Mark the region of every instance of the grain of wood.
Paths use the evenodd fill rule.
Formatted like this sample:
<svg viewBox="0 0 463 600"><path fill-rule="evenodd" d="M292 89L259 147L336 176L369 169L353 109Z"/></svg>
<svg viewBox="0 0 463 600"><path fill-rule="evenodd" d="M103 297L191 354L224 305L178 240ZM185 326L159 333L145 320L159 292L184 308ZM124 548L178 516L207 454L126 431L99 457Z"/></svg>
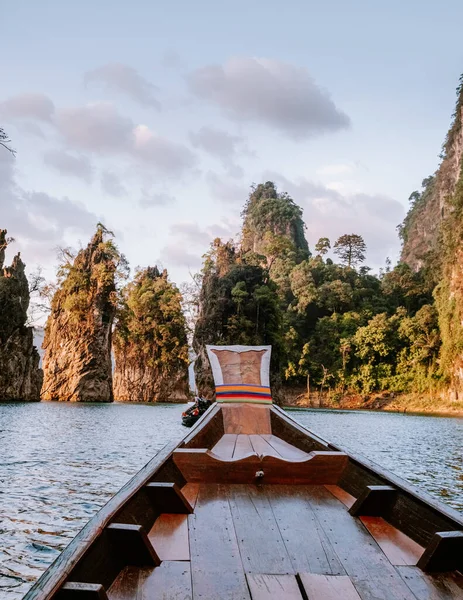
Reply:
<svg viewBox="0 0 463 600"><path fill-rule="evenodd" d="M192 600L193 596L192 591L191 573L190 562L165 561L160 566L153 570L146 570L141 572L140 577L140 585L137 596L136 594L129 600Z"/></svg>
<svg viewBox="0 0 463 600"><path fill-rule="evenodd" d="M328 576L320 574L304 573L300 573L299 577L309 600L362 600L348 576Z"/></svg>
<svg viewBox="0 0 463 600"><path fill-rule="evenodd" d="M254 574L248 572L247 578L252 600L303 600L296 577L292 575Z"/></svg>
<svg viewBox="0 0 463 600"><path fill-rule="evenodd" d="M264 488L291 561L294 571L299 572L305 571L324 574L345 574L345 571L323 529L316 517L307 498L306 487L286 485L268 485Z"/></svg>
<svg viewBox="0 0 463 600"><path fill-rule="evenodd" d="M371 517L365 516L360 519L382 550L389 560L394 565L415 565L425 549L410 538L380 517Z"/></svg>
<svg viewBox="0 0 463 600"><path fill-rule="evenodd" d="M248 434L238 434L236 444L233 456L233 459L237 460L249 455L255 452L253 448Z"/></svg>
<svg viewBox="0 0 463 600"><path fill-rule="evenodd" d="M148 537L154 548L157 554L162 561L190 561L188 529L188 515L176 514L163 514L158 517L148 535Z"/></svg>
<svg viewBox="0 0 463 600"><path fill-rule="evenodd" d="M226 486L210 484L202 484L200 488L194 515L188 516L189 524L192 581L194 597L200 600L249 600L249 593L242 564L228 499Z"/></svg>
<svg viewBox="0 0 463 600"><path fill-rule="evenodd" d="M280 574L295 573L267 496L263 489L254 485L230 485L228 489L231 512L244 568L246 572Z"/></svg>
<svg viewBox="0 0 463 600"><path fill-rule="evenodd" d="M215 445L212 449L211 452L218 456L222 459L231 460L233 456L235 448L237 438L237 434L224 434L221 438Z"/></svg>
<svg viewBox="0 0 463 600"><path fill-rule="evenodd" d="M349 509L355 502L356 498L344 490L340 487L336 485L325 485L326 489L327 489L339 500Z"/></svg>

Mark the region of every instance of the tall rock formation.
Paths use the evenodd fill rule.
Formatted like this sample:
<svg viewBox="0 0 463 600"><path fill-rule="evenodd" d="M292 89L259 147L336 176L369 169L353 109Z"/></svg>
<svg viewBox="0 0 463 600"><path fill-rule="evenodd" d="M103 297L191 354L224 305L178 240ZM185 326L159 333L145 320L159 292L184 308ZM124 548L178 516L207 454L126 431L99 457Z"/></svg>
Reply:
<svg viewBox="0 0 463 600"><path fill-rule="evenodd" d="M118 315L113 342L115 361L114 384L114 398L119 401L150 402L187 402L189 398L188 371L188 349L185 320L182 310L180 293L176 287L168 281L167 270L160 273L157 267L149 267L137 273L133 282L129 283L123 291L123 303Z"/></svg>
<svg viewBox="0 0 463 600"><path fill-rule="evenodd" d="M457 101L454 118L444 144L441 164L435 175L424 181L424 192L412 194L413 204L401 228L403 242L402 260L416 270L423 268L432 273L436 285L434 292L438 314L440 334L442 342L439 360L440 368L443 374L447 378L449 395L456 399L463 399L463 251L462 247L463 233L463 178L462 174L463 160L463 75L457 93Z"/></svg>
<svg viewBox="0 0 463 600"><path fill-rule="evenodd" d="M7 245L6 230L0 230L0 380L0 401L18 400L33 401L39 401L42 381L42 372L39 368L39 354L33 343L33 328L26 326L28 308L30 299L28 283L25 273L25 266L18 253L14 258L10 267L4 267L5 251Z"/></svg>
<svg viewBox="0 0 463 600"><path fill-rule="evenodd" d="M435 251L439 252L441 225L452 210L452 199L461 175L463 152L463 130L462 126L463 112L463 92L461 84L457 91L457 102L453 121L445 140L442 152L442 162L434 175L423 180L422 187L422 192L414 192L410 198L412 205L403 223L399 229L403 242L401 260L417 271L427 264L428 254Z"/></svg>
<svg viewBox="0 0 463 600"><path fill-rule="evenodd" d="M44 372L44 380L42 390L42 398L46 400L89 402L109 402L113 400L112 383L111 345L113 322L116 310L117 298L115 278L124 261L105 228L99 225L95 234L86 248L81 250L74 259L61 266L60 273L60 285L53 298L51 305L51 312L45 328L43 368Z"/></svg>
<svg viewBox="0 0 463 600"><path fill-rule="evenodd" d="M304 232L305 225L302 219L302 210L291 198L287 193L278 191L274 183L269 181L255 186L250 194L243 211L243 223L241 249L245 252L251 251L265 256L269 263L274 256L291 249L297 253L300 260L307 258L309 253L308 245Z"/></svg>

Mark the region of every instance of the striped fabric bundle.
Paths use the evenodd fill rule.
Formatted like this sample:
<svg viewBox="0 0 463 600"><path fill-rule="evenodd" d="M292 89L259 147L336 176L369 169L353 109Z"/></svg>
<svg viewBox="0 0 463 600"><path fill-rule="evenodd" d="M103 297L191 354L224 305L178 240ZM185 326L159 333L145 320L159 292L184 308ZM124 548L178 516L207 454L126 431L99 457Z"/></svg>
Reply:
<svg viewBox="0 0 463 600"><path fill-rule="evenodd" d="M262 404L272 403L272 398L269 386L265 386L242 384L227 385L216 385L216 396L218 402L241 402L264 403Z"/></svg>

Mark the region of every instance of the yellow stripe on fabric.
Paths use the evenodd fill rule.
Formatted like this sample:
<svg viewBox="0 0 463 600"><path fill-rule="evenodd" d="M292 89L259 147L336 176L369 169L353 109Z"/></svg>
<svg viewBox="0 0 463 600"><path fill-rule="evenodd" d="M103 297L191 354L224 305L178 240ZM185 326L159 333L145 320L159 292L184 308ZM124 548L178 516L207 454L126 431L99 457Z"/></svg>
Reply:
<svg viewBox="0 0 463 600"><path fill-rule="evenodd" d="M241 398L237 396L232 398L221 398L217 397L217 403L246 403L267 404L272 404L272 399L262 399L243 397Z"/></svg>
<svg viewBox="0 0 463 600"><path fill-rule="evenodd" d="M240 391L245 392L250 392L269 393L271 389L267 386L240 385L217 385L216 387L219 391L224 392L231 392L229 391L238 392Z"/></svg>

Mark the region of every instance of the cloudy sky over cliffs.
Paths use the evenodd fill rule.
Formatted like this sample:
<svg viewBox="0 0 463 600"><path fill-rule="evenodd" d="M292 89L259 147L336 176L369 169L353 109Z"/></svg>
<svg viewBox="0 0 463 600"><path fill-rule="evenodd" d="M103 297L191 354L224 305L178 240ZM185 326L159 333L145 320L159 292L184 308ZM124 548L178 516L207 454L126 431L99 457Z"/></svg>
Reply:
<svg viewBox="0 0 463 600"><path fill-rule="evenodd" d="M240 213L252 183L273 180L302 206L311 248L320 236L335 237L353 232L363 235L369 248L368 263L378 269L387 256L398 257L399 244L395 228L405 214L409 194L437 167L438 155L453 110L455 89L463 65L460 38L463 4L449 0L442 7L432 1L387 2L329 0L325 2L268 0L218 2L210 0L158 2L105 0L72 2L28 0L14 3L0 2L2 68L0 94L0 123L8 132L18 153L14 159L5 151L0 152L0 227L7 227L28 265L53 265L57 246L85 244L99 220L116 233L119 246L133 266L158 263L167 268L178 283L200 266L202 256L213 237L233 238L240 229Z"/></svg>

